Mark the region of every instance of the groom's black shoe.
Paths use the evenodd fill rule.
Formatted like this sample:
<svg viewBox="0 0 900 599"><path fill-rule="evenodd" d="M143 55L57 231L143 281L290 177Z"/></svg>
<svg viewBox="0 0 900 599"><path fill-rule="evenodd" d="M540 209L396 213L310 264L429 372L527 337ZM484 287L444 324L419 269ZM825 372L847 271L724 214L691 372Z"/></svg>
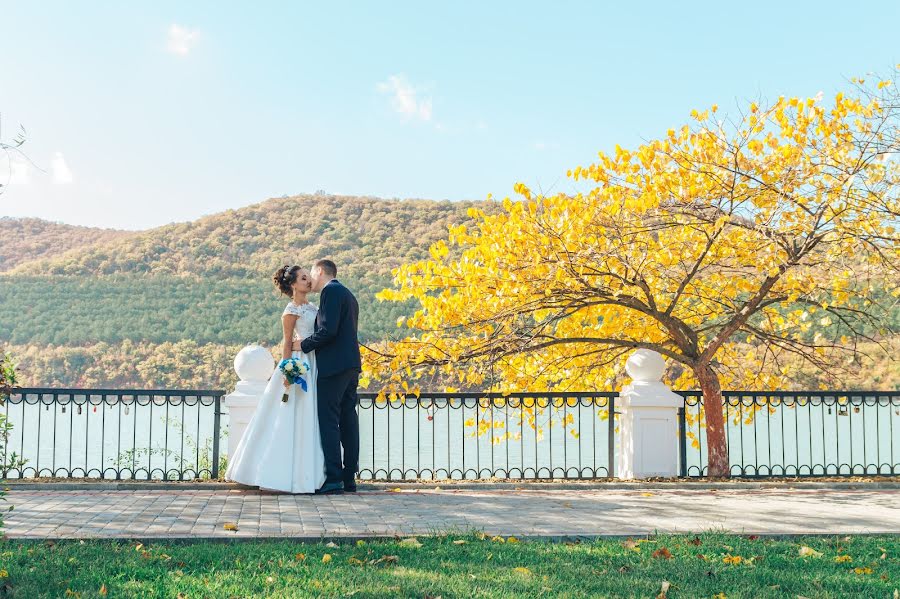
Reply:
<svg viewBox="0 0 900 599"><path fill-rule="evenodd" d="M347 493L356 493L357 491L357 485L355 481L350 482L346 481L344 483L344 491Z"/></svg>
<svg viewBox="0 0 900 599"><path fill-rule="evenodd" d="M344 494L344 486L342 482L334 482L332 483L325 483L321 488L316 491L316 494L324 495L337 494Z"/></svg>

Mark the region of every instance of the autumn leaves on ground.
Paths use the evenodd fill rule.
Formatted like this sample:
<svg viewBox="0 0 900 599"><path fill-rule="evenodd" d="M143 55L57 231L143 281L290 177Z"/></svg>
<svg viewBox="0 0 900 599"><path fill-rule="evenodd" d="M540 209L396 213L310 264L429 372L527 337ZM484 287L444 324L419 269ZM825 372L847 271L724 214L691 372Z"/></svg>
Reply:
<svg viewBox="0 0 900 599"><path fill-rule="evenodd" d="M537 541L469 534L387 541L366 541L308 545L286 541L190 544L78 541L36 543L0 542L0 594L24 597L156 597L243 596L311 597L328 596L377 597L598 597L716 597L724 599L775 597L893 597L900 582L900 541L895 537L821 537L786 540L726 535L663 536L646 539L609 539L578 543Z"/></svg>

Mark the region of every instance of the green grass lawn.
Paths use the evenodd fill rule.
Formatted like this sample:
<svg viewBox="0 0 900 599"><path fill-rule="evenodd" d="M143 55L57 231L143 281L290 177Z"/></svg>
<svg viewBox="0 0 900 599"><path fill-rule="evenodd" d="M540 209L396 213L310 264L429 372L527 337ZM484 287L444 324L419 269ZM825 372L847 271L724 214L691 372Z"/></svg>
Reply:
<svg viewBox="0 0 900 599"><path fill-rule="evenodd" d="M482 538L473 534L401 541L348 542L334 546L264 541L190 544L80 541L53 542L0 541L0 597L188 597L494 597L657 597L666 585L668 597L897 597L900 580L900 537L823 537L783 540L725 535L663 536L637 541L608 540L574 543Z"/></svg>

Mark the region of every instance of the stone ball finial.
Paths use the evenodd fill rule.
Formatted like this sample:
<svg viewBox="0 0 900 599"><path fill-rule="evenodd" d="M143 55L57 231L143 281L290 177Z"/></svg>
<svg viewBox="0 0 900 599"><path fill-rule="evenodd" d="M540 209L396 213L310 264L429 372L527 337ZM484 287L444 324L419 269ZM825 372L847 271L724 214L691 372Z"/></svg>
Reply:
<svg viewBox="0 0 900 599"><path fill-rule="evenodd" d="M626 361L625 369L628 375L632 378L634 382L660 382L665 372L666 366L665 362L660 353L646 349L637 349Z"/></svg>
<svg viewBox="0 0 900 599"><path fill-rule="evenodd" d="M241 381L254 382L267 382L275 368L274 360L270 352L266 349L258 345L247 345L238 352L234 360L234 368Z"/></svg>

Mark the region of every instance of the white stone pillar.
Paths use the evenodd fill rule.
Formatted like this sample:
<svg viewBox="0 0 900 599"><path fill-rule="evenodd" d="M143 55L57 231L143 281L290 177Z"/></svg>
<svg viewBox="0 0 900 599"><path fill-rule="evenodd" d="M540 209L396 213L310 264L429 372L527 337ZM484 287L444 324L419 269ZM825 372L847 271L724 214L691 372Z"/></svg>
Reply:
<svg viewBox="0 0 900 599"><path fill-rule="evenodd" d="M240 380L231 394L225 396L224 403L229 412L228 455L233 455L242 436L257 407L259 401L275 368L274 359L268 350L258 345L247 345L239 351L234 360L234 368Z"/></svg>
<svg viewBox="0 0 900 599"><path fill-rule="evenodd" d="M633 381L630 385L625 386L616 402L616 407L619 412L620 446L617 474L620 479L637 479L653 477L675 477L679 474L678 421L678 408L683 406L683 398L669 389L661 380L665 371L665 362L658 352L640 348L626 360L626 371Z"/></svg>

